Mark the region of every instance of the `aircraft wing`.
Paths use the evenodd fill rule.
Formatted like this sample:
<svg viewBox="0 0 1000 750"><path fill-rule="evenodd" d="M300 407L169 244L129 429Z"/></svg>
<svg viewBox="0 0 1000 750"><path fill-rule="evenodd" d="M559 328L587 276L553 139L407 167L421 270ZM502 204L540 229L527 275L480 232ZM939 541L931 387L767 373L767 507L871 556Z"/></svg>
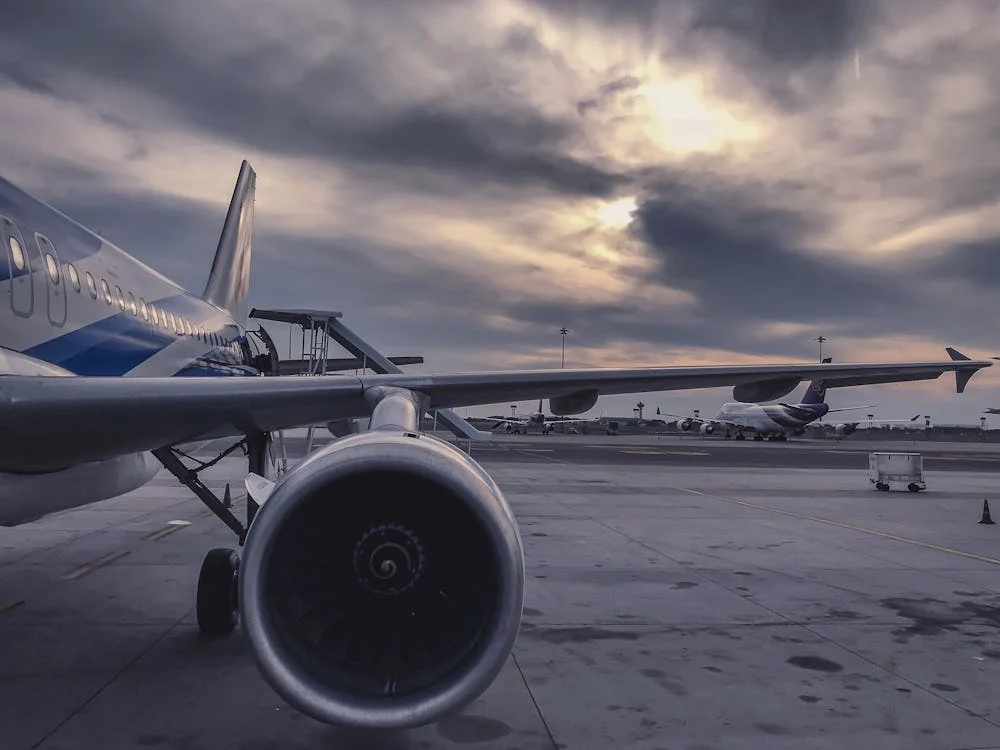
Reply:
<svg viewBox="0 0 1000 750"><path fill-rule="evenodd" d="M870 420L872 423L883 424L910 424L915 422L922 416L918 414L908 419L874 419ZM863 420L859 423L867 423L869 420Z"/></svg>
<svg viewBox="0 0 1000 750"><path fill-rule="evenodd" d="M828 409L827 413L831 413L854 410L868 408L875 408L876 406L874 403L869 405L861 405L857 406L845 407L834 408Z"/></svg>
<svg viewBox="0 0 1000 750"><path fill-rule="evenodd" d="M951 370L963 376L993 363L966 359L962 361L870 364L799 364L515 371L439 374L393 373L367 376L289 377L210 377L190 378L38 376L0 375L0 469L20 471L50 469L198 440L311 425L339 419L370 416L371 408L364 391L379 386L396 386L425 394L431 410L542 398L600 395L705 388L779 380L798 381L824 377L931 379Z"/></svg>

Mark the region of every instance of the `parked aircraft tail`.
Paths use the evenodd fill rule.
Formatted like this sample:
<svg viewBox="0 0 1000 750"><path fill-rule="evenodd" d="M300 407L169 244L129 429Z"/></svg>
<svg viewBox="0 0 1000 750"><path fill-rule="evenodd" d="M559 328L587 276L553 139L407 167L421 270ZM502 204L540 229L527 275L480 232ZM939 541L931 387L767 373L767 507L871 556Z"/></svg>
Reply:
<svg viewBox="0 0 1000 750"><path fill-rule="evenodd" d="M207 284L202 299L226 311L241 325L245 326L248 318L248 308L247 297L251 257L256 173L245 159L242 164L224 224Z"/></svg>
<svg viewBox="0 0 1000 750"><path fill-rule="evenodd" d="M811 405L824 403L826 391L826 387L823 380L816 379L811 382L804 395L801 403Z"/></svg>

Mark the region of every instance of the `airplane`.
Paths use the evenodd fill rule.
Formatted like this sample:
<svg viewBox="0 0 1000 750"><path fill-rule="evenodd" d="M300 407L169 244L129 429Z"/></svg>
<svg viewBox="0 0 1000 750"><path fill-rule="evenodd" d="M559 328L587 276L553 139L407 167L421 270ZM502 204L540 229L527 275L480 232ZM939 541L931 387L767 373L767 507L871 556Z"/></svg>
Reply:
<svg viewBox="0 0 1000 750"><path fill-rule="evenodd" d="M802 435L806 426L821 419L827 414L873 407L872 404L858 406L831 408L825 403L826 387L824 380L816 379L810 383L800 403L794 404L782 403L776 404L724 403L718 417L707 419L669 414L678 418L678 427L686 432L697 426L702 435L710 435L721 429L725 430L725 438L734 435L736 440L746 440L745 432L752 432L754 441L787 441L788 433ZM837 436L849 435L855 432L860 422L845 422L835 424L833 428ZM882 424L915 421L921 415L917 415L908 420L870 420Z"/></svg>
<svg viewBox="0 0 1000 750"><path fill-rule="evenodd" d="M505 418L501 417L490 417L494 421L493 428L505 423L509 428L513 426L513 430L516 434L522 431L526 434L529 426L537 425L541 427L542 434L548 434L552 431L554 424L587 421L577 418L557 417L545 415L542 408L543 399L539 399L537 411L522 417Z"/></svg>
<svg viewBox="0 0 1000 750"><path fill-rule="evenodd" d="M278 354L264 328L252 332L247 302L257 173L243 161L203 294L189 292L103 238L0 177L0 348L0 524L11 527L60 511L124 494L148 482L163 467L202 501L235 534L234 547L211 549L203 559L195 594L197 622L204 636L225 637L240 624L262 677L290 706L327 724L370 729L397 729L428 724L467 705L486 690L508 660L520 627L525 580L523 547L516 520L498 485L466 451L419 430L423 414L472 406L548 397L554 412L579 415L594 407L600 395L732 386L737 400L775 400L814 376L845 384L926 380L954 371L959 392L988 361L974 361L949 349L950 361L827 365L797 364L516 371L426 374L406 373L373 350L379 372L313 377L266 375L254 365L257 337L274 363ZM245 519L199 479L200 466L186 464L184 450L224 438L236 441L219 458L242 446L247 456ZM272 441L281 430L340 421L358 427L282 472ZM328 332L351 339L328 314ZM366 347L352 338L355 356Z"/></svg>

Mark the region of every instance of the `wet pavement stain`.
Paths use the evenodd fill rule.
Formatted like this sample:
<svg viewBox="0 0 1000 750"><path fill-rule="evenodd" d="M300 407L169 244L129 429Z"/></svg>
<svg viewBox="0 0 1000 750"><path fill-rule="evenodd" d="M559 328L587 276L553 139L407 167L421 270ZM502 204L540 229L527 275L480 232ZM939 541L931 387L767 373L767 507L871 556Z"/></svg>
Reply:
<svg viewBox="0 0 1000 750"><path fill-rule="evenodd" d="M931 688L937 690L944 692L956 692L960 689L950 684L944 683L931 683Z"/></svg>
<svg viewBox="0 0 1000 750"><path fill-rule="evenodd" d="M762 732L769 735L784 735L788 733L788 730L784 727L775 724L762 722L760 723L754 723L754 726Z"/></svg>
<svg viewBox="0 0 1000 750"><path fill-rule="evenodd" d="M527 607L523 607L522 611L523 615L530 616L542 616L544 613L541 611L533 608Z"/></svg>
<svg viewBox="0 0 1000 750"><path fill-rule="evenodd" d="M788 659L787 663L804 669L829 673L838 672L843 670L843 666L837 662L817 656L803 655L805 656L794 656Z"/></svg>
<svg viewBox="0 0 1000 750"><path fill-rule="evenodd" d="M437 721L437 731L439 735L453 742L461 744L494 741L511 733L510 727L505 723L485 717L469 715L457 715Z"/></svg>
<svg viewBox="0 0 1000 750"><path fill-rule="evenodd" d="M676 590L680 589L680 590L693 588L698 586L699 584L695 582L685 581L681 581L674 584L672 588Z"/></svg>
<svg viewBox="0 0 1000 750"><path fill-rule="evenodd" d="M883 606L896 612L898 616L913 621L910 626L892 631L899 642L906 642L915 635L930 636L956 631L958 627L974 620L987 622L996 627L1000 627L1000 607L985 605L977 602L965 601L955 604L932 598L915 599L897 598L881 599Z"/></svg>
<svg viewBox="0 0 1000 750"><path fill-rule="evenodd" d="M688 695L688 691L680 684L674 681L670 680L665 672L661 670L653 668L645 668L639 670L641 674L655 681L661 688L675 696L680 697Z"/></svg>
<svg viewBox="0 0 1000 750"><path fill-rule="evenodd" d="M635 632L621 631L591 627L572 627L568 628L546 627L535 626L530 623L523 623L521 631L525 636L555 644L588 642L602 640L639 640L640 634Z"/></svg>
<svg viewBox="0 0 1000 750"><path fill-rule="evenodd" d="M803 702L813 704L819 702L820 700L819 696L809 695L799 695L799 700Z"/></svg>

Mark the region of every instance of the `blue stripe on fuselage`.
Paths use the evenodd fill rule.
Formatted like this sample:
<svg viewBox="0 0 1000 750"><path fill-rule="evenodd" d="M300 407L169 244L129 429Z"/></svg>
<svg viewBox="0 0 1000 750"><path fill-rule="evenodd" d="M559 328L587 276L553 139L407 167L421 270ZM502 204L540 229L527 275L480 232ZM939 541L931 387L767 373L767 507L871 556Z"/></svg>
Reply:
<svg viewBox="0 0 1000 750"><path fill-rule="evenodd" d="M26 355L52 363L81 376L118 376L126 374L182 337L165 331L126 310L52 339L24 351ZM218 347L206 343L208 350L178 372L164 374L185 376L220 375L256 375L257 371L244 365L226 346ZM177 295L150 303L161 310L185 317L194 324L204 325L198 321L219 312L202 301L187 295ZM214 331L226 344L240 340L240 330L235 324L228 324ZM80 301L84 304L98 304L89 298Z"/></svg>

